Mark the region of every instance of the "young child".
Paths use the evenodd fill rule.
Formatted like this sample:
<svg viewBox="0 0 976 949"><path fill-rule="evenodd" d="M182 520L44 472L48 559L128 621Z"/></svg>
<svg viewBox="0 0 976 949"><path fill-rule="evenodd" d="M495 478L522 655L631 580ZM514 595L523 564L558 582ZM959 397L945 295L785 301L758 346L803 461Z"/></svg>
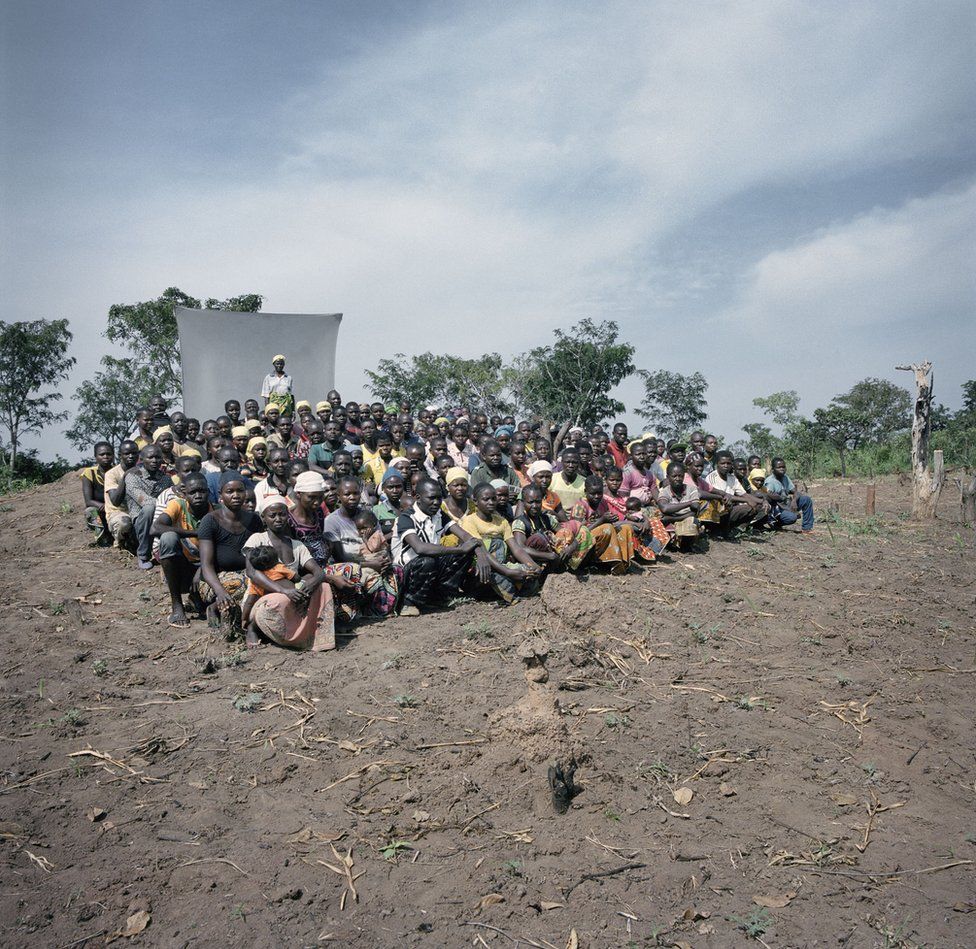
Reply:
<svg viewBox="0 0 976 949"><path fill-rule="evenodd" d="M387 543L383 533L379 526L378 518L370 508L362 508L353 519L363 544L363 552L371 554L378 553L387 548Z"/></svg>
<svg viewBox="0 0 976 949"><path fill-rule="evenodd" d="M257 546L246 550L246 557L251 566L262 573L270 580L277 582L286 587L300 589L301 585L292 583L296 575L294 571L282 564L274 547L270 546ZM248 580L247 592L242 602L242 624L249 627L251 611L258 600L267 592L252 581Z"/></svg>

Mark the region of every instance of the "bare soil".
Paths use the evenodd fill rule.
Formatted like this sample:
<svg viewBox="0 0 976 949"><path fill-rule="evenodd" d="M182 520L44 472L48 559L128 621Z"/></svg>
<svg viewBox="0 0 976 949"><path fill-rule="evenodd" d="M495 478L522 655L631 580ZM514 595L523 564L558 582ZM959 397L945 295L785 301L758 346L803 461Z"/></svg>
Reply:
<svg viewBox="0 0 976 949"><path fill-rule="evenodd" d="M145 577L119 552L92 548L81 523L78 479L0 500L0 941L5 946L72 947L110 942L170 946L656 946L976 946L976 653L974 552L951 510L930 530L907 522L908 487L893 480L879 484L877 518L863 518L864 486L838 481L809 485L821 513L832 507L839 516L808 540L791 531L661 562L638 575L553 578L542 596L507 609L475 602L419 619L365 625L334 654L293 654L267 647L249 654L214 638L201 621L184 631L166 627L167 599L158 571ZM579 792L563 816L553 810L546 768L575 754ZM530 636L548 643L548 682L528 684L516 647Z"/></svg>

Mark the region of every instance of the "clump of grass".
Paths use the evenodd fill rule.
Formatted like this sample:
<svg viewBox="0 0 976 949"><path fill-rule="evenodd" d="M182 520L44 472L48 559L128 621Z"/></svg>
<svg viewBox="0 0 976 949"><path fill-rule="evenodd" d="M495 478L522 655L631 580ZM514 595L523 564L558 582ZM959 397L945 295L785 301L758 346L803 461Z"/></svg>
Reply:
<svg viewBox="0 0 976 949"><path fill-rule="evenodd" d="M92 673L98 677L102 677L108 674L108 670L109 668L107 660L103 659L97 659L92 664Z"/></svg>
<svg viewBox="0 0 976 949"><path fill-rule="evenodd" d="M398 669L401 667L401 663L404 657L398 654L396 654L381 664L381 670L386 671L393 669Z"/></svg>
<svg viewBox="0 0 976 949"><path fill-rule="evenodd" d="M252 713L257 710L264 697L262 693L252 692L236 695L233 701L233 707L240 712Z"/></svg>
<svg viewBox="0 0 976 949"><path fill-rule="evenodd" d="M469 623L461 628L467 634L468 638L474 639L483 638L493 638L494 634L487 620L480 620L482 621Z"/></svg>
<svg viewBox="0 0 976 949"><path fill-rule="evenodd" d="M604 723L610 728L626 727L632 722L626 714L608 713L604 719Z"/></svg>
<svg viewBox="0 0 976 949"><path fill-rule="evenodd" d="M603 813L605 818L610 821L619 822L621 819L621 815L610 807L609 806L605 808Z"/></svg>
<svg viewBox="0 0 976 949"><path fill-rule="evenodd" d="M769 912L764 908L757 908L751 912L749 916L745 917L734 916L730 918L749 939L758 939L767 933L772 922Z"/></svg>
<svg viewBox="0 0 976 949"><path fill-rule="evenodd" d="M523 874L523 866L522 862L516 859L512 859L505 862L504 867L506 873L513 877L521 877Z"/></svg>
<svg viewBox="0 0 976 949"><path fill-rule="evenodd" d="M416 708L419 704L418 700L414 697L408 694L399 694L399 695L394 696L393 702L400 708Z"/></svg>

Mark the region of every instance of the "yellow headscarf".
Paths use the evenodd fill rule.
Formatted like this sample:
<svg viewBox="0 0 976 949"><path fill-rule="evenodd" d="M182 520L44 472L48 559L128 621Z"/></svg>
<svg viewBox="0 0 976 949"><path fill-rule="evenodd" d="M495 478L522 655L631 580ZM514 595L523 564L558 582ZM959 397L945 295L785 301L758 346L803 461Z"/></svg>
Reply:
<svg viewBox="0 0 976 949"><path fill-rule="evenodd" d="M311 405L310 401L306 400L301 400L296 403L296 412L303 408L307 408L311 412Z"/></svg>
<svg viewBox="0 0 976 949"><path fill-rule="evenodd" d="M257 445L262 444L266 446L268 445L267 439L262 436L256 436L249 439L246 449L246 458L253 463L254 459L253 454L253 448Z"/></svg>
<svg viewBox="0 0 976 949"><path fill-rule="evenodd" d="M448 485L457 480L463 480L467 483L470 483L470 478L468 473L465 469L455 466L448 470L446 475L445 482Z"/></svg>

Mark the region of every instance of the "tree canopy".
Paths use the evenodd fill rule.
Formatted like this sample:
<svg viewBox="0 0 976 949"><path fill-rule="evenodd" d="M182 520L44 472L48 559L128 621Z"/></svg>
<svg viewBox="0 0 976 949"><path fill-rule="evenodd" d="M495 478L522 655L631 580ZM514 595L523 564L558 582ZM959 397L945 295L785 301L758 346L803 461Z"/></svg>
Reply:
<svg viewBox="0 0 976 949"><path fill-rule="evenodd" d="M76 360L66 354L73 336L65 319L51 321L40 319L31 321L0 323L0 426L6 430L9 442L6 453L10 468L15 469L21 440L25 435L38 432L67 416L67 412L56 412L51 407L52 403L61 399L63 394L51 389L66 377Z"/></svg>
<svg viewBox="0 0 976 949"><path fill-rule="evenodd" d="M656 433L669 440L687 435L694 429L703 425L707 417L705 395L708 385L704 375L698 372L688 375L661 369L654 371L643 371L639 373L644 382L645 396L638 413L654 428Z"/></svg>

